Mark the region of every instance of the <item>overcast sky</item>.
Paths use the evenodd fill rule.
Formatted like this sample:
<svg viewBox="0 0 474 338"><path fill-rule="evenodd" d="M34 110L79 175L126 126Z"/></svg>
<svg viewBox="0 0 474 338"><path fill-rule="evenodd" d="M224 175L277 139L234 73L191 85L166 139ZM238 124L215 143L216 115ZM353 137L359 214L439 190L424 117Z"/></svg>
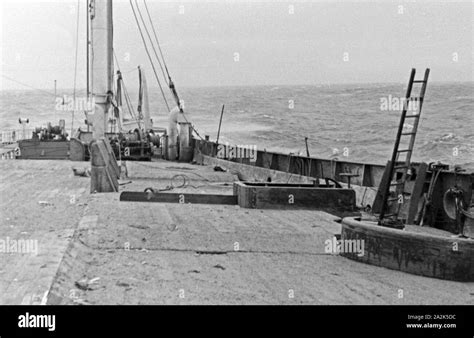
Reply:
<svg viewBox="0 0 474 338"><path fill-rule="evenodd" d="M147 0L170 71L178 86L262 85L386 82L406 82L411 68L432 67L431 80L436 81L473 81L473 2L383 1L360 2L350 1L329 2L325 1L283 2L230 1L223 3L196 1L157 1ZM1 84L4 89L25 88L3 77L8 77L37 88L52 90L55 78L60 88L72 88L74 79L77 1L16 1L1 1ZM156 85L128 1L114 1L114 47L122 70L130 81L136 81L136 73L130 71L140 64L149 70L148 81L150 86ZM77 88L85 88L85 14L86 0L80 0L80 12Z"/></svg>

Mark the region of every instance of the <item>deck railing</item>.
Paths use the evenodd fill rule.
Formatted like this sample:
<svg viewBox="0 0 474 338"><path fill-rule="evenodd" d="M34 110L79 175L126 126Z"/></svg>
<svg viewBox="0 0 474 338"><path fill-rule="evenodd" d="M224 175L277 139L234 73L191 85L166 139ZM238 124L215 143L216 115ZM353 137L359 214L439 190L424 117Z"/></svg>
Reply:
<svg viewBox="0 0 474 338"><path fill-rule="evenodd" d="M28 129L24 128L26 129L21 129L4 131L0 132L0 144L4 145L11 144L12 144L21 140L28 139L32 138L32 134L34 130L34 129L30 128Z"/></svg>

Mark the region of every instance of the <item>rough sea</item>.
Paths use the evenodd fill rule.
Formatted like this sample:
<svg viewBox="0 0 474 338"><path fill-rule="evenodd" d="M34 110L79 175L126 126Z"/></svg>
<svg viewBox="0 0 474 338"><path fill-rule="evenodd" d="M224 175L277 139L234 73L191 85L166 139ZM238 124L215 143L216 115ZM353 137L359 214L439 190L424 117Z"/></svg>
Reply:
<svg viewBox="0 0 474 338"><path fill-rule="evenodd" d="M306 153L304 140L307 136L310 156L325 158L337 158L348 161L384 164L390 158L398 126L406 84L352 84L342 85L273 86L178 88L180 96L184 101L186 115L201 136L209 135L212 140L216 138L221 108L225 104L220 141L241 145L256 145L258 149L263 149L289 153ZM412 160L462 165L467 169L474 170L474 82L466 83L429 83L425 97ZM57 109L55 93L31 90L0 91L0 131L20 129L18 118L29 118L29 129L49 123L57 125L59 119L65 119L67 127L71 127L71 112ZM150 106L155 126L167 127L167 113L159 89L150 90ZM83 124L84 116L83 112L75 112L74 129ZM130 97L136 109L137 94L131 90ZM71 90L58 90L58 95L71 95ZM84 96L83 92L75 94L78 99ZM414 88L413 96L419 92Z"/></svg>

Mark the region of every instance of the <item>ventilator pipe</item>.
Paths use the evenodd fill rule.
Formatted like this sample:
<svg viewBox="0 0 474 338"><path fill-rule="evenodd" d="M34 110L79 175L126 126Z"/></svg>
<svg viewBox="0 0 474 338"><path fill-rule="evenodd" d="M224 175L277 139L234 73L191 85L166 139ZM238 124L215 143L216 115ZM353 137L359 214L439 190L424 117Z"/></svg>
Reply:
<svg viewBox="0 0 474 338"><path fill-rule="evenodd" d="M178 130L178 119L180 112L179 107L175 107L170 111L169 118L169 124L167 132L168 136L168 160L176 160L178 152L177 146Z"/></svg>

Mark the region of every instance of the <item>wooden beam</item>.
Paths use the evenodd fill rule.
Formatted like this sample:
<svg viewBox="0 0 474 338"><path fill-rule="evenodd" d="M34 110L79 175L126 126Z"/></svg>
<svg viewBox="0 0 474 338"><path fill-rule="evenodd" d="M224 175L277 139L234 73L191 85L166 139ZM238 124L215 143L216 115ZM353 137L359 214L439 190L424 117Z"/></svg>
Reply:
<svg viewBox="0 0 474 338"><path fill-rule="evenodd" d="M263 188L257 190L257 208L300 208L321 209L327 207L349 211L355 210L355 192L351 189L316 188Z"/></svg>
<svg viewBox="0 0 474 338"><path fill-rule="evenodd" d="M231 195L205 194L179 193L163 193L141 192L125 191L120 194L120 201L149 202L169 203L192 204L214 204L237 205L237 196Z"/></svg>
<svg viewBox="0 0 474 338"><path fill-rule="evenodd" d="M239 182L234 182L234 191L238 196L238 202L241 207L246 208L269 209L301 209L322 210L339 216L356 215L360 215L355 207L355 191L351 189L340 189L316 187L302 184L300 185L287 185L270 183L266 184L258 184Z"/></svg>

